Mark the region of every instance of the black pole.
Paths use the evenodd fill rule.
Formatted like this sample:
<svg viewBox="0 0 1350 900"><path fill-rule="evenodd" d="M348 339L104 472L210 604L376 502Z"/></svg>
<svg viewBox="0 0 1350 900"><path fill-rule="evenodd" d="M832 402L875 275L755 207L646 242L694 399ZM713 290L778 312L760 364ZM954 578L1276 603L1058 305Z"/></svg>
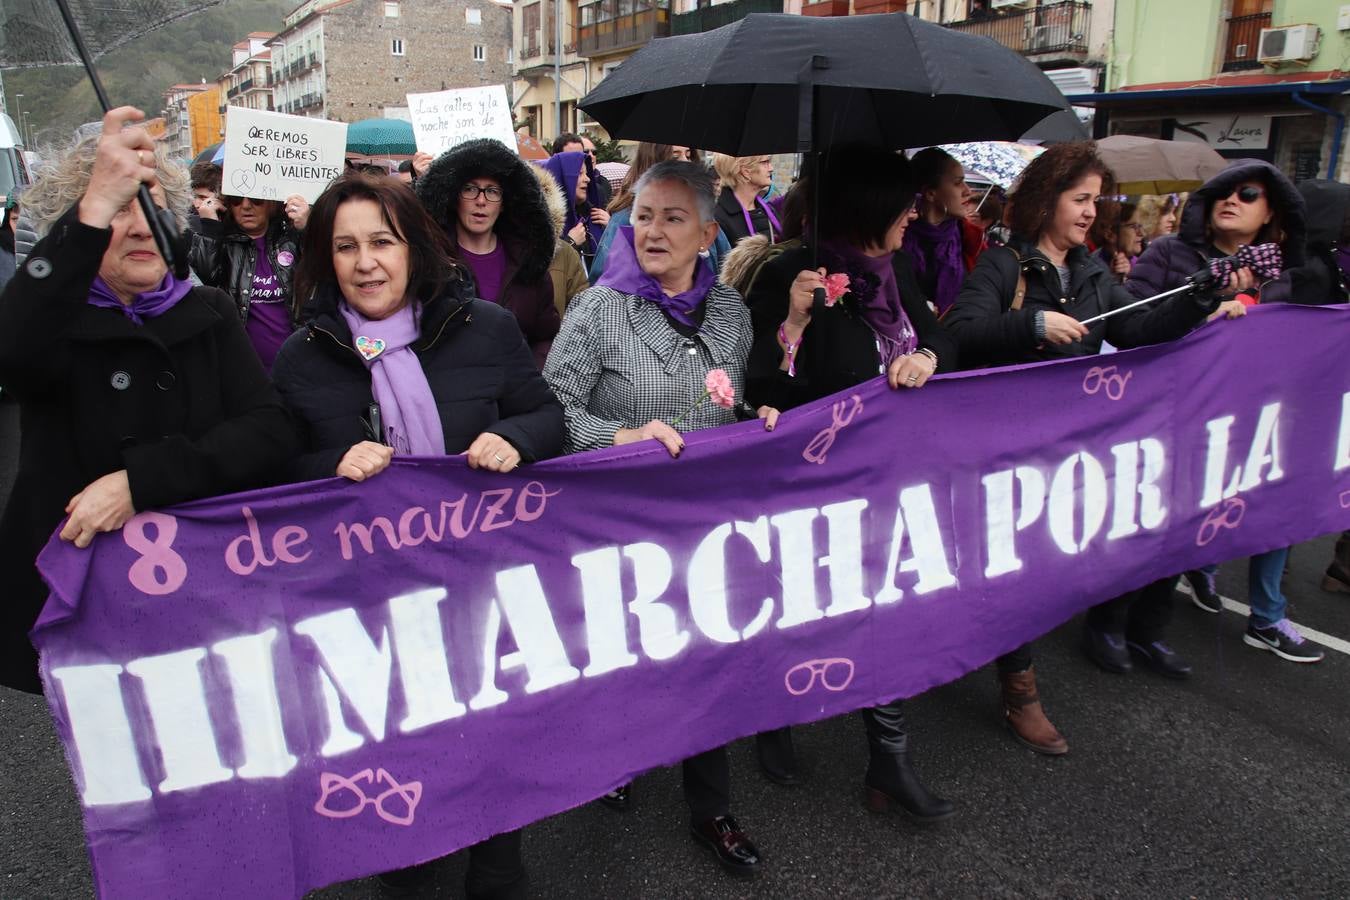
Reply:
<svg viewBox="0 0 1350 900"><path fill-rule="evenodd" d="M820 157L821 149L818 145L818 130L815 119L816 96L815 71L829 68L829 59L821 55L813 55L800 71L798 78L799 93L798 138L798 153L815 156L812 174L812 193L810 215L808 221L808 239L811 247L813 268L818 264L819 246L818 218L821 172ZM827 297L824 288L816 288L813 294L813 307L816 312L825 307Z"/></svg>
<svg viewBox="0 0 1350 900"><path fill-rule="evenodd" d="M138 201L160 253L169 269L181 280L189 276L186 254L180 246L176 236L176 225L172 213L157 207L146 185L141 183L138 190ZM75 48L90 80L101 108L105 114L112 109L109 99L66 0L55 0L59 9Z"/></svg>

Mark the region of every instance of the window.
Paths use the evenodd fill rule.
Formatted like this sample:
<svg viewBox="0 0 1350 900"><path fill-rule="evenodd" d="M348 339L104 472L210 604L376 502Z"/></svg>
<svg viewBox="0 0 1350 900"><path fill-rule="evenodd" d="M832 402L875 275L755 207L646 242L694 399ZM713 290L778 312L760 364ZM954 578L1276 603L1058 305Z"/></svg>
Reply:
<svg viewBox="0 0 1350 900"><path fill-rule="evenodd" d="M390 18L396 18L400 16L399 2L396 0L387 0L384 4L384 16Z"/></svg>
<svg viewBox="0 0 1350 900"><path fill-rule="evenodd" d="M391 40L391 54L395 56L404 56L404 41L401 39L395 38Z"/></svg>
<svg viewBox="0 0 1350 900"><path fill-rule="evenodd" d="M477 62L482 62L486 60L485 46L475 44L473 47L473 59Z"/></svg>
<svg viewBox="0 0 1350 900"><path fill-rule="evenodd" d="M477 8L466 8L465 12L466 24L476 26L481 24L481 10Z"/></svg>

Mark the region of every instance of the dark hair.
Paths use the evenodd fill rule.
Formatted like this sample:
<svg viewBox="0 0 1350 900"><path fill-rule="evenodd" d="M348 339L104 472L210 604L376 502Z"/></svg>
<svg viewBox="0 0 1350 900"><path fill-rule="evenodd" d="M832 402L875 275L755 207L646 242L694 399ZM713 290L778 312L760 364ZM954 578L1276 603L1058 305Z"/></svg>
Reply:
<svg viewBox="0 0 1350 900"><path fill-rule="evenodd" d="M397 173L408 173L413 172L412 160L404 160L398 164Z"/></svg>
<svg viewBox="0 0 1350 900"><path fill-rule="evenodd" d="M560 134L554 139L551 149L551 153L555 155L563 151L564 147L570 143L582 144L582 138L574 133L566 132Z"/></svg>
<svg viewBox="0 0 1350 900"><path fill-rule="evenodd" d="M297 311L303 308L315 291L334 283L336 278L333 262L333 235L338 208L349 201L369 199L380 206L384 220L409 249L408 289L411 295L424 304L439 295L449 283L462 277L453 260L453 252L444 231L435 223L411 189L397 179L350 170L333 180L312 206L295 275L293 298Z"/></svg>
<svg viewBox="0 0 1350 900"><path fill-rule="evenodd" d="M977 202L977 216L982 220L988 220L996 226L1002 224L1005 205L1000 192L997 188L990 188L982 199Z"/></svg>
<svg viewBox="0 0 1350 900"><path fill-rule="evenodd" d="M960 166L960 162L939 147L929 147L915 154L910 163L917 195L930 188L937 188L952 165ZM946 210L948 217L959 217L963 211ZM920 198L917 202L922 206L924 201Z"/></svg>
<svg viewBox="0 0 1350 900"><path fill-rule="evenodd" d="M1104 198L1097 203L1097 215L1090 229L1089 238L1093 245L1100 249L1104 248L1112 255L1119 251L1122 244L1120 228L1136 214L1138 207L1137 203Z"/></svg>
<svg viewBox="0 0 1350 900"><path fill-rule="evenodd" d="M222 177L222 167L209 161L204 161L193 164L189 169L190 189L206 188L216 194L220 193Z"/></svg>
<svg viewBox="0 0 1350 900"><path fill-rule="evenodd" d="M909 161L898 152L860 145L845 145L827 151L820 162L818 202L819 237L824 240L842 239L859 248L881 244L892 225L914 205L915 184ZM807 183L814 175L800 180L797 188L807 192L801 196L810 197L814 186Z"/></svg>
<svg viewBox="0 0 1350 900"><path fill-rule="evenodd" d="M1114 189L1114 175L1099 155L1093 141L1055 144L1030 163L1018 178L1009 198L1010 208L1007 216L1012 233L1025 240L1035 241L1053 217L1061 195L1086 177L1095 174L1101 177L1101 194L1112 194Z"/></svg>
<svg viewBox="0 0 1350 900"><path fill-rule="evenodd" d="M673 145L647 142L642 142L638 144L633 161L620 186L607 208L611 214L631 207L634 199L633 189L638 179L649 169L656 164L670 160ZM698 150L690 148L690 162L701 164L702 160Z"/></svg>

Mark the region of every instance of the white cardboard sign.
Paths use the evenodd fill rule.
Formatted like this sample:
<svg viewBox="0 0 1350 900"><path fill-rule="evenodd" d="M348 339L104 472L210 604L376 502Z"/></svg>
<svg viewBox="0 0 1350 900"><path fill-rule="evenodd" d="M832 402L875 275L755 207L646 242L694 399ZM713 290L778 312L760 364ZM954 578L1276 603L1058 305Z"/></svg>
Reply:
<svg viewBox="0 0 1350 900"><path fill-rule="evenodd" d="M465 141L476 138L490 138L498 140L514 152L517 148L510 107L504 85L485 86L428 93L408 93L407 98L418 150L436 156Z"/></svg>
<svg viewBox="0 0 1350 900"><path fill-rule="evenodd" d="M283 200L294 193L312 203L344 168L347 124L338 122L230 106L227 118L222 178L222 194L269 200Z"/></svg>

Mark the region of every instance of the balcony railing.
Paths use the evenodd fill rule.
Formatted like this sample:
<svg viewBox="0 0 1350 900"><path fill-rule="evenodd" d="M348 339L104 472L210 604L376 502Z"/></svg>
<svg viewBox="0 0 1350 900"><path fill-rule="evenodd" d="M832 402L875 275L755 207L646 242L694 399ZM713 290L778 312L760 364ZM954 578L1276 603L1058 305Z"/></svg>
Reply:
<svg viewBox="0 0 1350 900"><path fill-rule="evenodd" d="M1064 0L1060 2L1034 8L999 12L979 18L952 23L948 27L968 33L986 36L1011 49L1028 56L1039 56L1052 53L1079 56L1088 53L1088 35L1090 26L1091 4L1088 0Z"/></svg>
<svg viewBox="0 0 1350 900"><path fill-rule="evenodd" d="M1262 65L1258 59L1260 31L1271 26L1272 13L1265 12L1251 15L1230 17L1227 21L1226 49L1221 71L1237 71L1251 69L1261 69Z"/></svg>
<svg viewBox="0 0 1350 900"><path fill-rule="evenodd" d="M701 8L672 16L670 30L672 35L699 33L709 31L740 20L750 13L780 13L784 10L782 0L733 0L735 1Z"/></svg>
<svg viewBox="0 0 1350 900"><path fill-rule="evenodd" d="M599 0L581 7L581 24L578 30L578 55L588 57L620 52L642 46L655 37L664 37L670 33L670 17L668 0Z"/></svg>
<svg viewBox="0 0 1350 900"><path fill-rule="evenodd" d="M241 89L239 86L231 86L227 91L227 97L232 98L236 96L240 93Z"/></svg>
<svg viewBox="0 0 1350 900"><path fill-rule="evenodd" d="M254 80L250 78L251 79L246 79L239 84L238 89L239 92L247 92L254 86Z"/></svg>

